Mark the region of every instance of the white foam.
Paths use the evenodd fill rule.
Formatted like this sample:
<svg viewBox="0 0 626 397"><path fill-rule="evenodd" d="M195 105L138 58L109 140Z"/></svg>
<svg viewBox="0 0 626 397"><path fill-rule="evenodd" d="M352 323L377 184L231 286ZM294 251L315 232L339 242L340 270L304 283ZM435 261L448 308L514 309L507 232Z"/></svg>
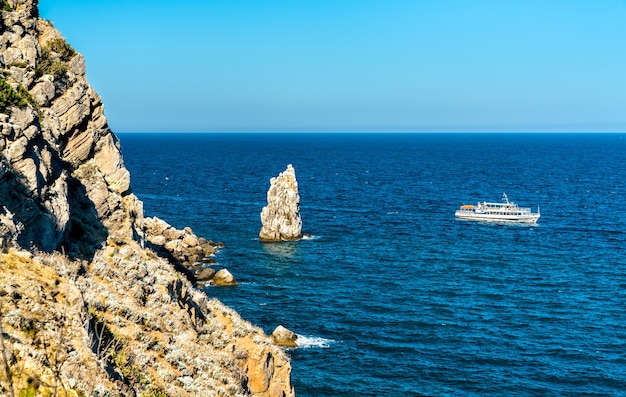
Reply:
<svg viewBox="0 0 626 397"><path fill-rule="evenodd" d="M334 340L311 336L306 336L297 334L297 338L296 342L297 344L297 348L329 348L331 344L335 342Z"/></svg>

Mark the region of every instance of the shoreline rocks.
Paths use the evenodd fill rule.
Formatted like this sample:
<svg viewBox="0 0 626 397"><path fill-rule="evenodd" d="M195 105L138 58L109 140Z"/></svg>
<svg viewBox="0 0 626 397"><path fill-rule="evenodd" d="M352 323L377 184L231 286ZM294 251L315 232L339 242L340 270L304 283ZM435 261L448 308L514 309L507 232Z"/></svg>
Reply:
<svg viewBox="0 0 626 397"><path fill-rule="evenodd" d="M202 285L208 284L219 286L235 286L239 284L234 277L228 270L224 269L217 271L206 265L217 264L213 258L218 248L222 248L223 244L214 242L195 235L191 228L187 227L182 230L177 229L157 217L143 219L143 232L148 247L155 251L157 255L168 259L175 264L176 268L187 276L190 281Z"/></svg>
<svg viewBox="0 0 626 397"><path fill-rule="evenodd" d="M262 226L259 236L260 242L273 242L298 240L302 238L302 222L299 205L300 199L298 188L298 183L296 179L295 170L291 164L288 164L287 169L278 175L280 176L270 179L270 187L267 193L267 205L261 211L261 218Z"/></svg>

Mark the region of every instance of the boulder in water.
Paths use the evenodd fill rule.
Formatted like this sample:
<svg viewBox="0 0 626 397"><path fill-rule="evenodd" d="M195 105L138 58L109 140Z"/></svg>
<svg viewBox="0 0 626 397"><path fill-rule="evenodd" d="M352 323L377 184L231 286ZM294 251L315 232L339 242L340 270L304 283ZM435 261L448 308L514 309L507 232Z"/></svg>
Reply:
<svg viewBox="0 0 626 397"><path fill-rule="evenodd" d="M272 332L271 337L275 344L280 346L287 347L297 347L297 335L292 331L288 329L281 325L280 325Z"/></svg>
<svg viewBox="0 0 626 397"><path fill-rule="evenodd" d="M226 269L221 269L216 273L211 280L211 284L217 286L237 286L238 283L232 274Z"/></svg>

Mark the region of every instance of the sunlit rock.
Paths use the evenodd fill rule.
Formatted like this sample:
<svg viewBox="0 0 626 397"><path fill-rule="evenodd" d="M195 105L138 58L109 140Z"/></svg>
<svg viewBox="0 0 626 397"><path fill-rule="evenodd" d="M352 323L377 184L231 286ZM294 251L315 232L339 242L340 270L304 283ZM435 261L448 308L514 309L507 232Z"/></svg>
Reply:
<svg viewBox="0 0 626 397"><path fill-rule="evenodd" d="M297 335L292 331L288 329L281 325L279 325L270 335L275 344L285 347L297 347Z"/></svg>
<svg viewBox="0 0 626 397"><path fill-rule="evenodd" d="M270 187L267 193L267 205L262 209L261 215L262 228L258 236L262 242L272 242L296 240L302 238L302 222L300 212L300 197L298 191L298 184L296 179L295 170L290 163L286 170L270 180Z"/></svg>

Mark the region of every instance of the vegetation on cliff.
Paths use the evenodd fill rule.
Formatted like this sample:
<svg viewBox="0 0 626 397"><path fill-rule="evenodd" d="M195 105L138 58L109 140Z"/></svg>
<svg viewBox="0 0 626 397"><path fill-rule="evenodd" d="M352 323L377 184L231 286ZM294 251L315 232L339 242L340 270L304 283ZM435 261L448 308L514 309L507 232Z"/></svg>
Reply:
<svg viewBox="0 0 626 397"><path fill-rule="evenodd" d="M0 73L0 111L5 113L10 106L24 107L30 104L35 107L38 107L33 97L23 85L17 83L17 89L14 89L6 80L4 76Z"/></svg>
<svg viewBox="0 0 626 397"><path fill-rule="evenodd" d="M123 247L109 247L96 256L91 263L72 260L58 253L33 255L28 252L12 249L0 255L0 270L4 276L0 280L0 315L3 337L0 383L0 392L6 395L28 395L31 390L37 395L62 396L103 395L142 396L180 396L211 395L218 396L281 395L276 388L279 383L262 367L269 362L280 359L286 362L284 354L269 344L261 330L242 320L236 313L194 289L162 259L141 251L140 247L131 244ZM259 367L258 375L250 376L245 369ZM276 372L289 370L286 365L270 370Z"/></svg>
<svg viewBox="0 0 626 397"><path fill-rule="evenodd" d="M71 60L76 55L76 51L61 37L57 37L47 42L42 48L39 62L35 69L35 76L38 78L46 74L52 75L56 78L62 77L68 70L67 62Z"/></svg>
<svg viewBox="0 0 626 397"><path fill-rule="evenodd" d="M4 77L0 75L0 111L6 111L9 106L14 106L23 107L27 105L28 101L21 95L8 83Z"/></svg>
<svg viewBox="0 0 626 397"><path fill-rule="evenodd" d="M14 10L0 11L0 68L3 72L0 81L0 280L0 394L11 396L259 396L293 396L288 357L260 329L241 319L237 313L192 287L194 265L212 255L218 246L197 236L188 228L181 232L156 219L145 220L141 201L131 192L129 172L124 165L119 141L109 128L101 101L86 79L84 58L70 47L50 23L38 18L37 0L11 0Z"/></svg>
<svg viewBox="0 0 626 397"><path fill-rule="evenodd" d="M9 4L7 0L0 0L0 10L3 11L12 11L13 9L10 4Z"/></svg>

